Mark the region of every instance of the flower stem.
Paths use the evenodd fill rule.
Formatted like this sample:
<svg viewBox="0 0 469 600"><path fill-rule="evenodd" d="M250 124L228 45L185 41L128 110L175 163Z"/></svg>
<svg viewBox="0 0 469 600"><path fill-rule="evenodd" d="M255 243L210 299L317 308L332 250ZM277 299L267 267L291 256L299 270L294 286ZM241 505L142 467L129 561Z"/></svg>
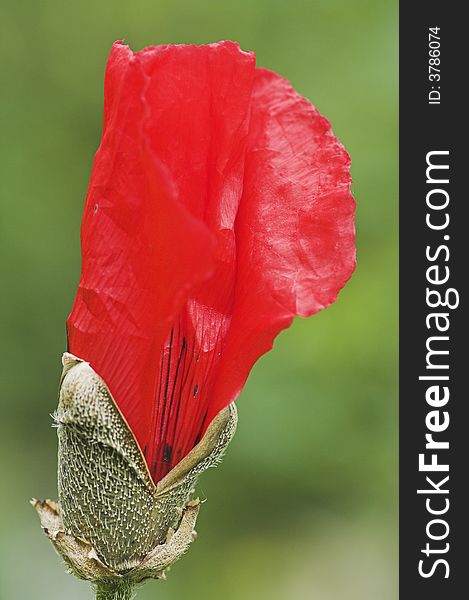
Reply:
<svg viewBox="0 0 469 600"><path fill-rule="evenodd" d="M133 594L133 587L126 582L112 583L103 583L98 583L96 590L96 600L130 600L134 597Z"/></svg>

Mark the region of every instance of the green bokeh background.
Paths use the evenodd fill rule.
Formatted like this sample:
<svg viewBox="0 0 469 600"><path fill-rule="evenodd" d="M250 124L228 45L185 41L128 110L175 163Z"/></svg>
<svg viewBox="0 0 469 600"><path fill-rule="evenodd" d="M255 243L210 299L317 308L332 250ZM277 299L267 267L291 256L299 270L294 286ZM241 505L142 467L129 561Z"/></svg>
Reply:
<svg viewBox="0 0 469 600"><path fill-rule="evenodd" d="M258 362L239 401L240 426L222 466L204 475L197 491L207 499L198 522L199 539L164 582L150 582L139 592L139 599L270 600L388 600L396 597L397 415L396 391L397 319L396 165L397 153L397 2L331 0L286 2L276 0L200 1L163 0L98 2L87 0L75 3L55 0L3 0L1 8L1 178L0 257L1 269L1 392L0 451L2 492L0 496L0 600L75 600L93 598L87 584L69 577L42 533L28 498L56 497L56 439L49 415L55 408L61 354L65 346L65 320L73 300L80 269L79 224L93 156L99 142L102 110L102 82L106 58L113 40L123 37L135 49L154 43L206 42L231 38L257 53L258 63L284 75L327 116L352 157L355 196L357 200L358 269L334 306L308 320L299 320L278 338L273 351Z"/></svg>

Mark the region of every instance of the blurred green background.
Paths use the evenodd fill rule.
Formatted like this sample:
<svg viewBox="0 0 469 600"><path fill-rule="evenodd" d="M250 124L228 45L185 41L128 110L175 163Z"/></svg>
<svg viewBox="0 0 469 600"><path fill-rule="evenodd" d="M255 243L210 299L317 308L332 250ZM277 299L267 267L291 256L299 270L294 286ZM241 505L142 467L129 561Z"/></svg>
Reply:
<svg viewBox="0 0 469 600"><path fill-rule="evenodd" d="M258 63L284 75L327 116L351 155L357 204L358 269L335 305L309 320L299 320L278 338L273 351L258 362L238 403L241 423L222 466L204 475L198 493L207 499L198 522L199 539L164 582L150 582L139 592L139 599L243 600L385 600L396 598L397 428L397 240L397 3L368 0L279 1L275 0L199 1L163 0L98 2L87 0L75 3L56 0L3 0L1 10L1 196L0 241L1 285L1 389L0 452L2 493L0 497L0 600L75 600L93 598L88 585L69 576L40 530L37 518L28 501L31 496L56 498L56 438L49 415L55 408L61 354L65 347L65 319L72 305L80 269L79 224L93 156L99 142L102 110L102 79L111 42L122 37L135 49L156 43L206 42L231 38L257 53Z"/></svg>

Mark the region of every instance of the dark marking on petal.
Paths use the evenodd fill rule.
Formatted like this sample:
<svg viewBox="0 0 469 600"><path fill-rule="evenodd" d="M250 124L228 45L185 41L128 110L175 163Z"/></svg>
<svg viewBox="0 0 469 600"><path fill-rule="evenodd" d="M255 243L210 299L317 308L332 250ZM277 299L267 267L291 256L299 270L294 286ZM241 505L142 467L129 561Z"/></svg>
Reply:
<svg viewBox="0 0 469 600"><path fill-rule="evenodd" d="M166 406L166 402L168 395L168 390L170 381L171 365L171 360L173 345L174 332L174 328L171 328L169 344L169 350L167 364L167 369L165 381L165 388L163 397L164 399L164 409Z"/></svg>
<svg viewBox="0 0 469 600"><path fill-rule="evenodd" d="M167 463L168 463L171 461L172 455L172 449L170 445L168 444L166 444L164 450L163 457L163 461Z"/></svg>
<svg viewBox="0 0 469 600"><path fill-rule="evenodd" d="M181 350L178 359L175 373L174 378L172 394L171 399L171 404L172 404L174 397L175 392L178 381L179 372L181 364L182 361L185 356L187 349L186 337L184 336L182 340Z"/></svg>
<svg viewBox="0 0 469 600"><path fill-rule="evenodd" d="M197 395L199 387L198 383L194 386L193 393L193 394L194 399Z"/></svg>
<svg viewBox="0 0 469 600"><path fill-rule="evenodd" d="M159 434L160 440L163 436L163 430L165 422L165 417L167 414L167 406L168 392L170 383L171 365L171 361L173 346L174 330L174 326L170 332L169 345L167 359L166 373L165 377L165 381L162 400L162 407L161 411L162 417L160 423ZM165 350L163 350L162 355L164 361L165 354Z"/></svg>
<svg viewBox="0 0 469 600"><path fill-rule="evenodd" d="M169 427L170 420L174 422L172 429L172 435L174 436L177 424L177 421L181 399L181 393L183 386L182 379L184 374L187 351L187 344L186 337L183 335L181 348L177 363L171 392L168 425ZM176 399L176 407L174 408L174 401L178 383L180 388L179 396ZM166 430L166 439L168 439L168 430ZM175 410L176 414L174 418L174 410ZM180 370L182 364L182 372Z"/></svg>

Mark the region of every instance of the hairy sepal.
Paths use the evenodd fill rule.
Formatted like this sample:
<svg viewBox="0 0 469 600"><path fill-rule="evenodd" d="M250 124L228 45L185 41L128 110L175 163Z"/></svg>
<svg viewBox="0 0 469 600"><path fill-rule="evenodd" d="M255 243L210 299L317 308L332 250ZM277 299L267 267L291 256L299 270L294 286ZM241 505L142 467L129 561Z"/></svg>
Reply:
<svg viewBox="0 0 469 600"><path fill-rule="evenodd" d="M199 444L157 484L153 482L141 450L106 385L88 363L65 352L57 412L53 414L58 434L58 480L59 502L33 500L46 534L74 574L100 585L114 585L113 581L132 585L148 578L163 578L167 568L181 557L195 538L194 529L200 505L199 500L191 500L198 477L203 471L219 462L236 429L237 415L235 404L231 404L215 417Z"/></svg>

